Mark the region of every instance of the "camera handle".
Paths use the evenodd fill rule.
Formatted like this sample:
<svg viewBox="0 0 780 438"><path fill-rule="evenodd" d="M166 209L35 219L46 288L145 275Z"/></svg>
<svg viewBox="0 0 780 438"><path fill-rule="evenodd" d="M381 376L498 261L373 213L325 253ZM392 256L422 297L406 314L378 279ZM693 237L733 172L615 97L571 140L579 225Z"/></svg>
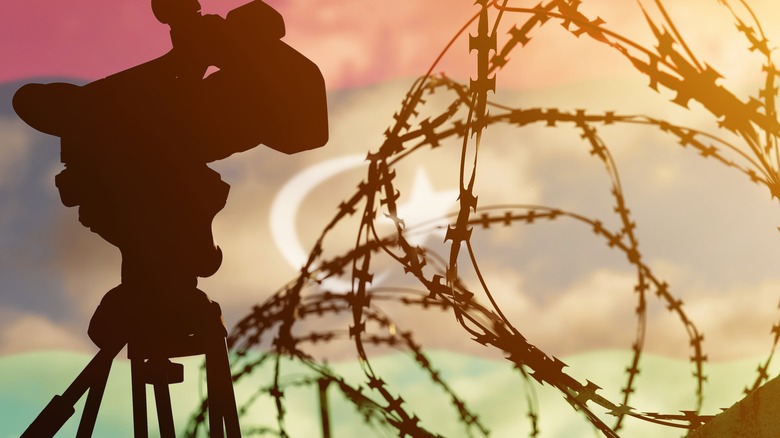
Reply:
<svg viewBox="0 0 780 438"><path fill-rule="evenodd" d="M201 6L198 0L152 0L151 3L152 10L157 20L162 23L171 25L172 27L184 20L200 15Z"/></svg>

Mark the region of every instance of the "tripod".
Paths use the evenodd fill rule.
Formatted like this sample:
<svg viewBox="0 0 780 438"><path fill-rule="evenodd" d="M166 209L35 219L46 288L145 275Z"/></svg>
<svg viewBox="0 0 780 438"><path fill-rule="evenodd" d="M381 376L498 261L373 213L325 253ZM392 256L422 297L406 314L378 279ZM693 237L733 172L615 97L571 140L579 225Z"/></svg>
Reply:
<svg viewBox="0 0 780 438"><path fill-rule="evenodd" d="M171 362L170 358L203 354L206 358L206 365L210 437L223 438L227 433L227 438L240 438L240 431L225 340L226 334L219 305L215 302L209 302L200 329L182 336L143 337L137 336L126 342L131 363L134 434L136 438L146 438L148 434L146 399L146 384L153 384L159 428L161 438L175 438L175 432L168 384L183 382L183 365ZM22 435L22 438L53 437L74 412L74 406L85 392L89 391L76 436L80 438L91 438L113 359L126 344L118 342L110 346L102 348L75 379L62 395L55 396Z"/></svg>

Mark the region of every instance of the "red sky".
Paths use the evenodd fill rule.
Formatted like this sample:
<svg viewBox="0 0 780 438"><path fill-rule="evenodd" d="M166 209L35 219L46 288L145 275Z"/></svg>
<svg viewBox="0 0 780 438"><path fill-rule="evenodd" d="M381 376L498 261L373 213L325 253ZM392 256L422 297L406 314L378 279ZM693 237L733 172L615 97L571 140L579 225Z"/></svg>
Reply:
<svg viewBox="0 0 780 438"><path fill-rule="evenodd" d="M379 83L389 79L416 77L423 73L454 34L478 9L472 1L446 0L411 1L325 0L267 0L284 16L288 31L285 41L319 64L330 90ZM96 79L159 56L170 48L166 27L154 20L148 0L71 0L66 2L50 0L7 1L0 19L0 82L42 76L63 76L84 79ZM631 74L630 67L606 47L596 49L584 38L578 40L551 20L542 34L534 33L532 42L521 54L513 53L510 72L500 75L500 86L531 88L556 85L586 78ZM725 9L712 2L697 0L680 0L666 5L674 17L699 17L695 20L684 20L683 31L694 49L712 62L714 67L726 76L741 76L744 72L729 59L746 48L746 43L738 38L725 47L721 38L723 29L733 26L733 21ZM640 41L649 36L640 10L634 2L617 2L613 0L588 0L580 8L588 17L601 17L611 29L629 34ZM473 61L468 53L466 38L461 38L453 51L436 70L466 79ZM767 0L749 2L757 15L767 24L780 15L780 3ZM222 14L247 0L202 0L203 12ZM539 1L515 0L509 5L532 7ZM779 41L774 27L765 26L771 41ZM505 22L516 22L521 17L507 15ZM580 59L573 66L571 59ZM500 29L500 35L509 29Z"/></svg>
<svg viewBox="0 0 780 438"><path fill-rule="evenodd" d="M445 8L441 2L368 2L355 0L306 2L293 0L269 1L285 18L288 31L286 41L320 65L330 88L341 88L379 82L392 78L417 76L429 66L431 61L457 28L454 24L464 22L476 9L468 2L448 2ZM159 56L170 48L166 27L154 19L148 1L128 0L78 0L63 2L48 0L29 0L9 3L0 19L0 52L4 64L0 71L0 82L40 76L63 76L87 79L95 79ZM223 14L246 0L202 1L203 12Z"/></svg>

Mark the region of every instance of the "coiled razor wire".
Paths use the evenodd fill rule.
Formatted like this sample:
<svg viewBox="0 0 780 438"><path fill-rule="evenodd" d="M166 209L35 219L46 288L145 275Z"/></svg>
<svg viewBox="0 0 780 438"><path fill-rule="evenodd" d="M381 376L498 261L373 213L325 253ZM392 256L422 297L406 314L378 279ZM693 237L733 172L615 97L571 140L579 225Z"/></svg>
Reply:
<svg viewBox="0 0 780 438"><path fill-rule="evenodd" d="M404 436L434 436L406 406L403 398L373 369L367 347L381 346L404 350L450 400L467 436L489 436L489 429L446 382L410 331L404 331L381 309L390 302L431 312L435 309L451 313L471 340L502 352L523 379L531 436L539 436L538 411L533 382L550 385L604 436L617 438L626 417L684 430L697 428L712 417L701 412L706 356L703 347L704 336L686 314L683 303L643 260L631 215L610 148L599 135L599 128L608 125L643 125L662 131L679 144L742 174L780 200L780 152L776 144L780 132L775 105L777 69L772 60L770 46L758 20L746 2L716 1L732 15L738 32L762 58L763 83L756 96L744 102L718 83L719 74L694 56L660 0L653 1L658 19L654 19L643 4L638 3L657 44L648 48L610 30L602 18L586 16L581 10L582 0L547 0L533 7L517 7L507 0L476 0L477 13L459 30L428 72L414 83L398 109L380 147L368 154L366 176L354 193L338 206L337 212L322 232L299 275L264 302L255 306L233 329L229 339L234 382L240 382L266 365L273 366L273 379L238 406L246 436L287 436L284 392L292 387L325 385L337 388L368 425ZM494 299L471 244L474 231L482 233L494 227L566 220L584 226L611 248L620 252L635 271L636 333L620 399L603 397L596 382L577 380L564 371L566 364L531 344L509 320ZM557 22L574 35L610 47L648 78L651 90L663 88L676 93L673 103L687 108L689 101L696 101L718 120L721 131L713 134L649 116L552 108L512 108L491 102L497 76L514 52L530 44L532 33L549 22ZM602 163L610 182L618 226L610 229L603 220L548 206L526 205L480 206L474 191L481 138L486 127L501 124L518 127L571 125L578 130L592 157ZM449 139L461 140L458 208L445 230L450 254L438 255L432 249L410 244L409 236L436 225L407 226L398 214L399 193L395 187L395 166L411 154L440 147ZM641 364L649 300L654 296L679 320L688 338L696 401L691 410L674 413L643 412L630 406ZM366 380L359 384L349 383L310 353L312 345L346 339L352 342ZM432 74L436 64L462 34L473 28L468 42L476 64L476 77L465 85L442 74ZM359 219L354 246L347 253L325 258L325 240L334 228L352 216ZM418 285L413 288L371 287L376 259L387 257ZM247 420L255 402L269 396L276 406L276 425L252 425ZM301 321L346 315L352 322L342 329L300 332ZM758 366L756 379L744 391L749 394L769 379L768 370L780 337L780 322L772 327L772 347L767 359ZM420 117L427 94L450 96L445 109L432 117ZM325 279L348 275L353 284L351 292L325 291L320 285ZM283 358L304 364L315 376L291 378L282 374ZM188 434L195 437L206 428L207 405L205 399L188 426ZM460 274L459 260L466 260L478 279L478 288L467 287ZM390 235L380 236L377 227L378 216L390 217L396 230ZM498 24L509 17L517 20L507 35L497 35ZM615 417L609 425L599 414Z"/></svg>

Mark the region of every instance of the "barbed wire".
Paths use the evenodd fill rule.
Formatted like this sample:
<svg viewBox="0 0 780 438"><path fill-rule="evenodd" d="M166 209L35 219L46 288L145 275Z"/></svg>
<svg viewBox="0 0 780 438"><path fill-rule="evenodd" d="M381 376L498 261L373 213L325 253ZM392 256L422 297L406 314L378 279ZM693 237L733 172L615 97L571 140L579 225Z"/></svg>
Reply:
<svg viewBox="0 0 780 438"><path fill-rule="evenodd" d="M258 389L240 407L240 415L248 420L253 405L262 397L271 397L276 409L276 426L244 424L244 434L288 437L284 393L288 388L334 385L367 424L405 436L436 436L410 409L404 399L373 367L368 347L397 349L408 353L432 384L448 398L467 436L489 436L490 430L441 375L411 331L405 331L382 309L390 303L427 312L436 310L450 313L471 340L501 352L525 383L523 396L527 402L531 436L539 436L539 409L533 384L550 385L604 436L617 437L628 417L667 427L694 430L713 416L701 413L706 379L704 337L669 284L651 270L641 251L634 221L611 149L598 133L610 125L646 126L670 136L677 145L697 151L699 155L738 172L780 199L780 152L776 144L780 129L776 111L777 71L767 39L751 8L740 1L741 13L726 0L717 1L733 17L737 31L763 59L763 83L756 96L744 101L718 83L719 73L695 56L660 0L654 0L659 20L640 2L639 7L657 45L647 47L609 29L604 19L587 17L581 10L582 0L548 0L530 8L513 6L509 1L476 0L478 11L457 33L433 66L472 25L476 33L469 36L469 51L474 53L476 77L464 85L443 74L432 74L433 68L413 84L395 113L381 145L367 156L366 174L353 194L338 205L336 213L323 229L299 275L240 320L229 336L234 382L240 382L267 366L273 367L272 382ZM577 380L564 370L567 364L531 344L505 314L493 295L472 244L472 237L500 226L509 227L565 220L582 226L620 254L635 272L636 326L631 355L618 401L605 396L597 382ZM721 130L714 134L648 115L551 108L517 108L493 102L497 76L510 63L510 55L530 44L533 32L554 20L572 34L611 47L648 80L651 90L667 89L675 94L672 103L685 108L695 100L717 121ZM592 158L600 162L608 179L616 225L609 227L605 219L548 206L518 204L479 207L476 187L479 151L487 127L503 124L518 129L538 124L553 129L565 124L575 128ZM645 412L632 407L647 331L648 306L653 297L678 319L689 343L695 400L693 408L676 413ZM444 227L434 222L407 226L399 213L400 192L396 189L396 168L404 159L424 150L451 146L460 143L458 180L458 206ZM313 354L316 344L351 341L365 379L361 383L348 382ZM340 255L325 257L326 241L332 231L349 217L358 219L352 248ZM378 260L389 260L415 287L371 287ZM440 255L431 248L412 244L411 236L435 229L444 231L449 253ZM768 370L780 338L780 321L770 329L773 336L769 357L757 366L757 377L745 392L750 393L768 380ZM303 322L328 318L350 322L337 329L301 329ZM348 293L323 290L324 280L347 275L353 287ZM187 434L195 436L204 428L208 405L204 402L191 420ZM303 364L311 374L293 379L283 373L284 358ZM427 96L434 95L451 99L426 117ZM377 224L380 215L390 219L395 231L381 236ZM499 42L499 22L516 19L507 35ZM463 274L465 268L475 275L477 287L466 286ZM721 132L736 138L728 141Z"/></svg>

